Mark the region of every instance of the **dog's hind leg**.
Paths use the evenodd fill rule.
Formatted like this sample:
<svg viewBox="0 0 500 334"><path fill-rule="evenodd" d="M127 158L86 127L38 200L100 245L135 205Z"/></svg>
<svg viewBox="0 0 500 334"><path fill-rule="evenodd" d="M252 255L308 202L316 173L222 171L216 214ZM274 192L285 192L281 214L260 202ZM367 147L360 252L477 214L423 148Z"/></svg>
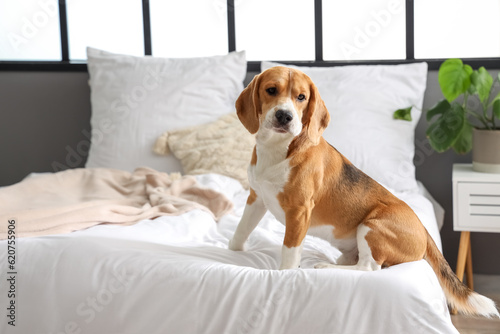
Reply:
<svg viewBox="0 0 500 334"><path fill-rule="evenodd" d="M252 189L243 214L243 215L232 238L229 242L228 249L236 251L240 251L244 250L244 246L249 236L258 224L266 212L267 210L264 204L262 199L258 198Z"/></svg>
<svg viewBox="0 0 500 334"><path fill-rule="evenodd" d="M372 252L368 243L366 236L371 230L369 227L363 224L360 224L357 229L356 235L356 239L359 253L358 258L359 256L358 263L353 265L346 265L334 264L323 262L316 264L314 268L334 268L354 270L369 271L381 270L381 265L377 263L373 257Z"/></svg>

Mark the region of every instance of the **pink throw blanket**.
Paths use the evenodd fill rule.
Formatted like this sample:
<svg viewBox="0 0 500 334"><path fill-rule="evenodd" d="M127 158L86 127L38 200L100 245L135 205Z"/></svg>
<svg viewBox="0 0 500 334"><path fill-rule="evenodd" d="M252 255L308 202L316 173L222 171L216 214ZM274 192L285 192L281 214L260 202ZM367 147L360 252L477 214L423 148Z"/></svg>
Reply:
<svg viewBox="0 0 500 334"><path fill-rule="evenodd" d="M66 233L87 228L99 224L111 224L130 225L144 219L150 219L165 215L179 215L194 209L200 209L211 213L216 220L232 209L232 203L223 195L215 191L198 186L196 181L192 176L169 175L145 167L136 169L133 173L108 168L82 169L73 169L51 174L45 174L28 178L15 185L0 189L0 239L7 239L8 220L16 219L16 237L31 237L52 234Z"/></svg>

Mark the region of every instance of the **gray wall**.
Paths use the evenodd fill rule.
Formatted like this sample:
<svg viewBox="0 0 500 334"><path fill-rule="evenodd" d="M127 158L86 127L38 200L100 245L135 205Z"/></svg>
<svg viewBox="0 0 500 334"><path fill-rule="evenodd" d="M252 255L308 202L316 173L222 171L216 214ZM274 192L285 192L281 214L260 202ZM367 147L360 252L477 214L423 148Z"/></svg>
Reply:
<svg viewBox="0 0 500 334"><path fill-rule="evenodd" d="M422 180L428 190L446 210L445 221L441 233L444 254L450 264L455 269L460 233L453 231L452 192L452 183L451 176L453 163L468 163L472 161L471 154L463 156L457 155L451 150L444 153L437 153L430 149L425 136L427 126L426 117L422 117L416 130L416 151L420 151L424 159L415 159L417 179ZM475 232L471 234L473 271L477 273L490 274L500 274L500 263L498 255L500 251L500 233L481 233ZM439 87L437 71L429 71L423 109L427 110L443 98ZM498 71L491 71L492 75L497 76Z"/></svg>
<svg viewBox="0 0 500 334"><path fill-rule="evenodd" d="M40 172L60 170L64 168L83 166L85 160L89 145L89 141L85 136L90 129L90 93L87 73L80 73L60 72L56 73L44 72L0 72L0 186L15 183L31 172ZM73 153L78 149L85 154Z"/></svg>
<svg viewBox="0 0 500 334"><path fill-rule="evenodd" d="M51 172L69 168L79 167L84 165L89 145L90 93L87 82L89 74L77 72L0 72L0 186L14 184L31 172ZM446 211L444 227L441 232L445 257L453 268L455 267L460 233L453 231L452 210L451 176L452 164L456 162L471 162L471 156L458 156L451 152L439 154L430 149L425 138L426 120L422 118L417 129L416 150L420 152L416 161L417 169L417 178L423 182L433 196L439 201ZM500 262L495 254L500 253L500 234L472 233L472 240L474 272L486 274L500 274ZM431 71L428 76L428 83L424 105L425 110L442 98L437 81L437 71Z"/></svg>

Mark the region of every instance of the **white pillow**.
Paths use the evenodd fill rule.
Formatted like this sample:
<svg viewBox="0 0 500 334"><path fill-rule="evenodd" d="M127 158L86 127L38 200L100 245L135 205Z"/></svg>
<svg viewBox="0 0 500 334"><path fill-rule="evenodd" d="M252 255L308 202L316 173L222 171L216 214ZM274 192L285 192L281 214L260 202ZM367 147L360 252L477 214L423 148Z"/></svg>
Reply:
<svg viewBox="0 0 500 334"><path fill-rule="evenodd" d="M90 78L92 115L91 120L92 135L90 149L86 167L103 167L114 168L132 172L136 167L145 166L164 172L183 171L180 162L173 156L165 157L154 154L152 150L155 141L163 132L212 122L221 116L234 111L234 104L242 89L247 67L245 52L234 52L227 55L201 58L175 59L150 57L139 57L115 54L87 47L88 67Z"/></svg>
<svg viewBox="0 0 500 334"><path fill-rule="evenodd" d="M415 128L420 118L427 78L427 63L422 63L397 65L355 65L332 67L302 67L283 65L301 70L309 76L317 86L331 116L330 124L322 136L359 168L380 183L396 191L418 191L413 161L414 153L414 136ZM412 110L412 122L393 120L394 110L414 106ZM280 64L263 61L260 67L264 70Z"/></svg>

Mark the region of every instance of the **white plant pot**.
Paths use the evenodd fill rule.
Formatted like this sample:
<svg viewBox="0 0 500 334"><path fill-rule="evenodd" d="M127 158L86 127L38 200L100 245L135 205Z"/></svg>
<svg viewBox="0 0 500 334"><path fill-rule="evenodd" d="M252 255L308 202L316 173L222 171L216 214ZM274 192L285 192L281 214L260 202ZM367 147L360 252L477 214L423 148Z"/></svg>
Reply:
<svg viewBox="0 0 500 334"><path fill-rule="evenodd" d="M487 130L473 129L473 147L472 151L473 159L473 170L480 172L493 173L500 173L500 130Z"/></svg>

